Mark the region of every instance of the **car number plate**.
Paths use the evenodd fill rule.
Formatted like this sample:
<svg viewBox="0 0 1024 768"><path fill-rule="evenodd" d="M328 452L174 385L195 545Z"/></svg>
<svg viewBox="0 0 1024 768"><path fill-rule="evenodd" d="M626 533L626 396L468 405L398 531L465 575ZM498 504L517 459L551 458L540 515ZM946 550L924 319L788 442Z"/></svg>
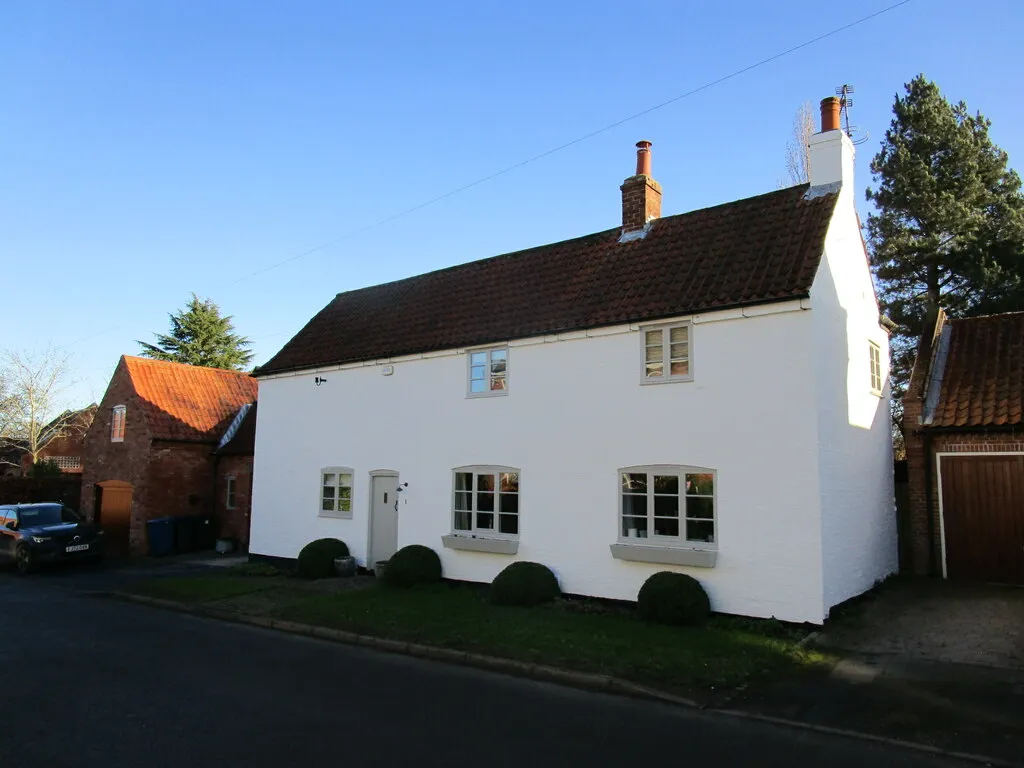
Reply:
<svg viewBox="0 0 1024 768"><path fill-rule="evenodd" d="M90 545L86 544L79 545L74 545L66 547L66 552L70 553L75 552L84 551L88 550Z"/></svg>

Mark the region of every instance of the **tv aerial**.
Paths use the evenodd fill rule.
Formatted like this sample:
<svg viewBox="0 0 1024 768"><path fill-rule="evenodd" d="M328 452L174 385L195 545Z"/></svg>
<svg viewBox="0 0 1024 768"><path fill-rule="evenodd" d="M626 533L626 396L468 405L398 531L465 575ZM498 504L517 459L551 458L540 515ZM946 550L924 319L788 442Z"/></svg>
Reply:
<svg viewBox="0 0 1024 768"><path fill-rule="evenodd" d="M853 144L858 145L862 144L869 140L870 136L869 131L860 129L857 125L851 125L849 111L853 104L853 100L850 96L854 91L854 87L849 84L844 84L835 89L836 95L840 98L841 120L845 120L845 131Z"/></svg>

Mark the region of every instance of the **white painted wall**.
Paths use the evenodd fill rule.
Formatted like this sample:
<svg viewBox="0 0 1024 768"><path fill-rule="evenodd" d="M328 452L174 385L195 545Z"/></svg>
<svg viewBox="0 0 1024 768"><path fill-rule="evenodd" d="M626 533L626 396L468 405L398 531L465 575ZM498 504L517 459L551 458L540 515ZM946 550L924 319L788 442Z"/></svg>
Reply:
<svg viewBox="0 0 1024 768"><path fill-rule="evenodd" d="M817 623L824 619L818 454L819 427L813 406L818 395L818 360L806 352L815 346L814 313L793 302L746 311L776 313L743 319L738 311L695 316L692 332L694 382L642 386L639 330L624 327L517 342L510 348L508 397L466 399L466 358L463 350L392 363L395 374L385 377L375 364L319 372L329 380L316 388L313 372L262 379L256 443L251 544L253 553L293 558L305 543L324 535L344 539L361 562L367 553L369 471L394 468L408 485L399 509L399 546L418 542L439 551L447 578L487 582L514 559L539 561L553 568L565 592L633 601L645 578L662 569L689 572L705 585L716 611ZM718 469L717 566L708 569L625 562L613 558L608 546L618 540L618 467L659 463L699 465ZM444 549L440 538L451 531L452 467L473 464L509 465L521 469L520 544L516 557ZM340 465L355 468L353 520L318 517L319 468Z"/></svg>
<svg viewBox="0 0 1024 768"><path fill-rule="evenodd" d="M825 610L870 588L877 581L896 571L898 564L896 516L894 506L893 469L888 382L881 397L870 393L869 339L879 344L886 382L888 378L888 334L879 326L879 313L854 206L852 176L854 147L841 130L813 136L811 143L811 180L830 184L837 180L828 172L841 169L849 183L844 181L826 240L824 257L811 290L815 357L817 361L818 437L820 448L821 530Z"/></svg>

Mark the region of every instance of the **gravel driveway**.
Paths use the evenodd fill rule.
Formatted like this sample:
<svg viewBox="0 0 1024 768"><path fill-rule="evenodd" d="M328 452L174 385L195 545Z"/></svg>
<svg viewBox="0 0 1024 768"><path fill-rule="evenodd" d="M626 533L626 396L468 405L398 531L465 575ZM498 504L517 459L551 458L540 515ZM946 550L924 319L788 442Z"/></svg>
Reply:
<svg viewBox="0 0 1024 768"><path fill-rule="evenodd" d="M1024 670L1024 588L947 582L937 579L907 579L894 579L876 593L848 607L826 625L821 643L831 647L861 654L894 656L911 661L931 661L961 663Z"/></svg>

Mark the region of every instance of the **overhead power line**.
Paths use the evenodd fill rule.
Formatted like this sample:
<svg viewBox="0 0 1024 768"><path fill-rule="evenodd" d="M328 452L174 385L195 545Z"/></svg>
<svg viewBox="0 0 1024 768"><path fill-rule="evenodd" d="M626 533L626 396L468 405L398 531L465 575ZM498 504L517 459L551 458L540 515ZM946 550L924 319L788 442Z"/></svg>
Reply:
<svg viewBox="0 0 1024 768"><path fill-rule="evenodd" d="M885 7L723 75L663 101L520 161L383 218L352 230L342 235L251 272L225 284L224 287L232 286L299 260L469 190L567 149L641 117L647 115L793 54L834 36L910 4L913 0L900 0ZM118 326L82 338L63 346L79 344L124 326Z"/></svg>

